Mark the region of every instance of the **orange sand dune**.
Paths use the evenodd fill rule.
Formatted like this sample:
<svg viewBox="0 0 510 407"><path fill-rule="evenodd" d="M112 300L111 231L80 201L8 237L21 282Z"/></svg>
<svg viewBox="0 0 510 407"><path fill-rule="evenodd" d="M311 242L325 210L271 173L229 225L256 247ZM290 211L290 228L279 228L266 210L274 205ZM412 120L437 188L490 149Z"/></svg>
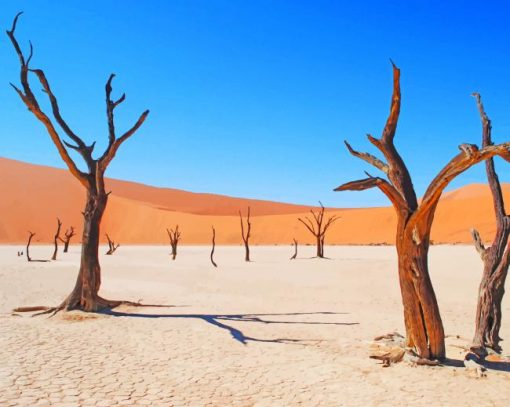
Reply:
<svg viewBox="0 0 510 407"><path fill-rule="evenodd" d="M211 225L217 229L217 244L240 244L240 234L238 210L251 206L253 215L252 240L254 244L289 244L294 237L303 243L313 243L313 239L297 219L308 211L309 207L267 201L243 199L211 194L199 194L174 189L158 188L130 182L108 179L107 185L112 191L102 228L116 241L123 243L167 243L166 229L178 223L182 232L182 242L189 244L209 244L211 235ZM81 211L84 204L84 191L81 185L65 170L0 158L0 243L21 243L26 241L28 229L36 233L35 241L50 242L55 231L57 215L63 222L63 228L73 225L81 233ZM485 184L473 184L445 194L438 207L432 235L434 242L447 243L470 242L469 228L477 227L484 238L490 240L494 232L494 218L489 189ZM342 217L332 227L327 239L328 244L381 244L394 242L395 218L391 207L378 208L336 209L330 211ZM510 199L510 185L504 185L505 198Z"/></svg>

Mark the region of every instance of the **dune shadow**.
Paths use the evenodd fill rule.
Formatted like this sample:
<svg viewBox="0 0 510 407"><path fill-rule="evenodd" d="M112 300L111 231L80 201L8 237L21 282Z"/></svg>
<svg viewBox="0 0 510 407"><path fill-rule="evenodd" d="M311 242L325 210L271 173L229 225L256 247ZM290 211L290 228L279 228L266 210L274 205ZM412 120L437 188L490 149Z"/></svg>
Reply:
<svg viewBox="0 0 510 407"><path fill-rule="evenodd" d="M344 315L349 313L326 312L294 313L278 313L256 314L153 314L125 312L118 311L111 309L102 313L116 317L126 317L156 319L161 318L184 319L196 319L201 320L218 328L228 331L233 339L245 345L249 342L284 343L300 343L318 341L313 339L292 339L288 338L266 339L256 338L245 335L241 330L227 324L226 322L247 322L267 324L293 324L316 325L329 325L346 326L359 325L358 322L347 323L337 322L297 321L279 321L264 319L264 317L279 316L323 315Z"/></svg>

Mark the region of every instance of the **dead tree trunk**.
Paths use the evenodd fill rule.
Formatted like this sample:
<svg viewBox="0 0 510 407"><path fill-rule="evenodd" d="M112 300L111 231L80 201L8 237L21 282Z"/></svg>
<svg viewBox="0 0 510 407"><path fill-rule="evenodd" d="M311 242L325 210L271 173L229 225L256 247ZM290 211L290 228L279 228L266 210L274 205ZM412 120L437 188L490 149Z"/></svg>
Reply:
<svg viewBox="0 0 510 407"><path fill-rule="evenodd" d="M108 234L106 234L106 235L108 242L109 248L107 252L106 251L106 255L112 255L117 249L120 245L121 244L114 244L116 243L112 240L110 238Z"/></svg>
<svg viewBox="0 0 510 407"><path fill-rule="evenodd" d="M64 242L64 247L63 252L67 254L71 238L74 236L75 236L74 227L72 226L68 229L67 229L64 235L65 235L65 239L59 238L59 239L63 244Z"/></svg>
<svg viewBox="0 0 510 407"><path fill-rule="evenodd" d="M54 261L57 259L58 245L58 240L60 240L60 231L62 224L62 223L58 217L57 219L57 229L56 233L54 237L54 251L51 260L55 260Z"/></svg>
<svg viewBox="0 0 510 407"><path fill-rule="evenodd" d="M26 253L27 261L29 262L33 261L32 260L30 256L29 249L31 242L32 239L35 235L36 234L30 231L29 232L29 236L28 241L26 247Z"/></svg>
<svg viewBox="0 0 510 407"><path fill-rule="evenodd" d="M148 110L142 113L134 125L119 137L117 137L114 121L114 110L126 99L124 94L117 100L111 100L113 73L108 79L105 87L108 130L108 144L102 155L98 158L93 158L94 143L88 145L73 131L62 117L57 99L53 93L45 74L42 70L29 68L32 55L32 47L30 43L30 52L27 59L23 53L15 36L15 29L21 12L15 18L11 29L6 32L17 54L20 64L20 73L21 89L11 84L16 92L28 109L45 127L60 156L72 174L85 188L87 192L86 204L83 212L84 220L81 261L80 268L74 289L64 301L57 307L49 311L80 309L86 311L94 311L119 305L122 301L111 301L101 298L98 293L101 281L101 272L98 255L101 218L106 207L109 193L105 192L104 174L108 166L115 156L120 146L138 130L149 114ZM49 99L53 116L53 120L45 113L30 86L29 75L33 73ZM69 153L69 149L75 150L85 161L87 171L81 171ZM57 130L56 123L67 137L67 141L62 138Z"/></svg>
<svg viewBox="0 0 510 407"><path fill-rule="evenodd" d="M245 234L245 229L241 211L239 211L242 238L244 243L245 249L245 260L246 262L250 262L250 256L249 239L251 236L251 232L250 211L250 207L248 207L246 222L246 232Z"/></svg>
<svg viewBox="0 0 510 407"><path fill-rule="evenodd" d="M338 216L334 215L330 217L324 223L325 208L319 200L320 208L316 213L312 208L310 211L313 217L313 222L308 216L303 219L298 217L298 220L314 235L316 242L316 258L324 258L324 241L326 233L331 225L340 218Z"/></svg>
<svg viewBox="0 0 510 407"><path fill-rule="evenodd" d="M298 248L298 242L294 237L293 241L294 245L294 253L290 259L291 260L295 259L297 258Z"/></svg>
<svg viewBox="0 0 510 407"><path fill-rule="evenodd" d="M502 312L501 305L504 293L504 287L510 262L509 236L510 232L510 217L506 214L503 196L500 183L494 165L494 160L491 158L485 161L488 182L491 190L496 218L496 233L491 246L485 248L478 232L473 229L472 234L475 244L484 264L482 279L480 284L476 314L476 325L471 350L483 359L488 353L488 348L501 353L499 332L502 318ZM492 145L491 132L491 122L486 114L479 94L475 94L482 122L482 146L486 147Z"/></svg>
<svg viewBox="0 0 510 407"><path fill-rule="evenodd" d="M213 225L212 230L212 249L210 254L210 258L211 262L215 268L217 265L214 260L213 258L215 250L215 229Z"/></svg>
<svg viewBox="0 0 510 407"><path fill-rule="evenodd" d="M420 203L418 203L410 174L393 143L400 110L400 70L393 64L393 93L390 112L381 138L377 139L368 134L368 139L386 158L387 163L370 154L356 151L346 142L345 143L350 153L372 165L387 175L388 179L370 176L367 172L368 178L347 183L335 189L335 191L352 190L362 190L377 187L387 196L394 206L397 216L396 246L398 255L399 278L403 303L407 346L414 350L420 358L432 360L445 358L444 331L436 298L429 275L427 262L431 228L438 201L445 187L457 176L475 164L497 155L510 160L509 143L478 149L476 145L464 144L459 146L461 153L457 155L441 170L428 187Z"/></svg>
<svg viewBox="0 0 510 407"><path fill-rule="evenodd" d="M171 248L171 252L172 260L175 260L177 255L177 248L179 240L180 240L181 234L179 230L179 226L177 224L175 228L176 229L166 229L170 240Z"/></svg>

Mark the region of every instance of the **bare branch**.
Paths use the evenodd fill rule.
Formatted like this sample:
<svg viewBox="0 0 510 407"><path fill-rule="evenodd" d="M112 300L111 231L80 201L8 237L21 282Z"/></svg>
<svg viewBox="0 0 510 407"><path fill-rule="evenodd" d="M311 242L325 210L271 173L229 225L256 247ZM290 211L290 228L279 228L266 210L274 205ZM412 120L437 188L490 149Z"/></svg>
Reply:
<svg viewBox="0 0 510 407"><path fill-rule="evenodd" d="M41 110L37 101L30 87L28 79L28 66L14 34L18 19L21 13L17 13L13 23L12 29L7 33L18 55L20 62L20 80L23 88L23 92L14 85L11 84L23 102L27 107L46 128L61 157L68 167L71 173L87 188L89 181L88 175L80 171L70 156L53 124L47 115ZM41 78L40 73L37 77Z"/></svg>
<svg viewBox="0 0 510 407"><path fill-rule="evenodd" d="M476 229L472 228L471 230L471 234L477 251L480 255L481 258L484 262L487 255L487 250L484 245L482 241L479 233Z"/></svg>
<svg viewBox="0 0 510 407"><path fill-rule="evenodd" d="M305 220L310 223L308 225L302 218L298 218L298 222L299 220L312 234L316 236L317 234L317 232L316 232L312 222L311 221L308 217L305 217Z"/></svg>
<svg viewBox="0 0 510 407"><path fill-rule="evenodd" d="M504 143L498 145L488 146L479 150L476 146L464 144L460 146L462 152L453 158L438 174L431 183L425 193L420 206L413 216L419 217L422 212L430 210L432 206L436 205L443 191L450 182L457 176L474 165L482 161L497 155L501 156L509 153L510 143Z"/></svg>
<svg viewBox="0 0 510 407"><path fill-rule="evenodd" d="M393 74L394 78L393 83L393 91L391 104L390 113L383 131L382 138L383 143L393 143L394 138L397 126L400 110L401 97L400 88L400 71L398 67L391 61L393 69Z"/></svg>
<svg viewBox="0 0 510 407"><path fill-rule="evenodd" d="M501 189L501 187L498 176L496 172L493 158L485 160L486 172L488 181L492 194L494 208L498 224L502 224L503 219L506 215L503 195ZM486 113L479 93L473 93L474 98L475 97L480 115L482 126L482 147L485 147L493 145L491 137L491 122Z"/></svg>
<svg viewBox="0 0 510 407"><path fill-rule="evenodd" d="M376 157L368 153L362 153L357 151L352 148L350 144L346 141L344 141L345 144L348 150L352 155L361 159L372 165L387 174L388 174L389 170L389 169L388 165Z"/></svg>

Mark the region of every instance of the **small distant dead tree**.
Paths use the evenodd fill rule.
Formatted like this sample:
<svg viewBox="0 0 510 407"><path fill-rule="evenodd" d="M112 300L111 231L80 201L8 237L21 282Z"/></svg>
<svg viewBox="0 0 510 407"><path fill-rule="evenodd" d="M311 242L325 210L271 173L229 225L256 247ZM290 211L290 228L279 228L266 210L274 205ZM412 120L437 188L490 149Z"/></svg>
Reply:
<svg viewBox="0 0 510 407"><path fill-rule="evenodd" d="M176 229L166 229L170 240L172 261L173 260L175 260L177 255L177 248L179 240L180 240L181 234L179 230L179 226L177 224L175 228Z"/></svg>
<svg viewBox="0 0 510 407"><path fill-rule="evenodd" d="M345 141L347 148L352 155L369 163L387 175L388 179L372 176L367 173L368 178L347 183L337 187L335 191L351 190L356 191L377 187L384 193L393 204L397 217L396 246L398 257L398 268L406 331L406 347L412 350L421 359L442 360L445 356L444 330L436 298L428 271L428 252L430 240L430 234L436 208L442 193L449 183L460 174L474 165L496 155L510 160L509 143L488 146L480 149L475 145L463 144L459 146L460 152L442 169L429 185L420 202L418 202L410 174L403 160L394 145L394 141L400 110L400 70L393 64L393 92L390 113L383 131L382 137L378 139L368 135L368 139L386 158L387 163L368 153L362 153L355 150Z"/></svg>
<svg viewBox="0 0 510 407"><path fill-rule="evenodd" d="M35 235L35 233L30 231L29 232L28 231L29 235L28 241L26 247L26 253L27 261L30 262L47 262L50 260L32 259L30 256L29 249L32 239Z"/></svg>
<svg viewBox="0 0 510 407"><path fill-rule="evenodd" d="M504 200L498 176L495 169L493 157L485 161L487 178L491 191L496 219L496 232L491 247L485 247L477 230L471 229L476 248L480 255L484 265L482 278L480 283L476 316L476 322L475 333L470 350L483 359L488 353L488 348L501 353L499 332L502 320L502 311L501 306L504 293L504 287L510 262L510 249L508 245L510 232L510 217L506 214ZM484 110L480 95L476 93L472 95L476 98L482 124L482 144L484 148L492 145L491 132L491 122Z"/></svg>
<svg viewBox="0 0 510 407"><path fill-rule="evenodd" d="M28 241L26 247L26 253L27 261L29 262L33 261L32 260L30 256L29 249L32 239L35 235L35 233L30 231L29 232L29 236Z"/></svg>
<svg viewBox="0 0 510 407"><path fill-rule="evenodd" d="M298 219L314 236L316 240L316 257L320 258L324 258L324 242L326 233L329 228L339 217L335 215L330 217L324 222L325 208L319 200L320 207L321 207L318 211L310 210L313 217L313 222L308 216L303 219L298 217Z"/></svg>
<svg viewBox="0 0 510 407"><path fill-rule="evenodd" d="M109 248L107 252L106 251L106 255L112 255L117 249L120 245L121 244L114 244L116 243L112 240L111 239L107 233L106 235L108 242Z"/></svg>
<svg viewBox="0 0 510 407"><path fill-rule="evenodd" d="M64 247L63 252L67 254L71 238L74 236L75 236L75 231L73 226L72 226L68 229L67 229L64 235L66 239L60 238L59 237L60 241L64 244Z"/></svg>
<svg viewBox="0 0 510 407"><path fill-rule="evenodd" d="M212 249L210 254L210 258L211 262L215 268L217 265L214 260L213 258L215 250L215 229L213 225L212 230Z"/></svg>
<svg viewBox="0 0 510 407"><path fill-rule="evenodd" d="M51 260L54 260L54 262L57 258L58 246L58 240L61 240L60 236L60 232L62 224L62 223L58 217L57 220L57 229L56 233L54 237L54 251Z"/></svg>
<svg viewBox="0 0 510 407"><path fill-rule="evenodd" d="M294 237L293 239L294 249L294 253L290 259L291 260L295 259L297 258L298 248L298 242Z"/></svg>
<svg viewBox="0 0 510 407"><path fill-rule="evenodd" d="M22 12L15 16L11 29L6 32L19 59L21 89L13 84L11 85L27 108L44 126L59 154L71 173L87 191L86 204L83 212L84 222L82 240L82 252L79 272L74 288L68 296L59 306L47 309L47 313L56 312L63 309L68 310L78 309L91 312L114 307L127 302L107 300L98 295L101 283L101 271L98 254L101 220L107 205L109 193L105 191L104 174L122 144L140 128L149 114L148 110L144 111L133 125L118 138L114 118L114 111L125 99L125 93L116 100L112 100L112 82L115 75L111 74L106 82L105 89L106 113L108 128L108 141L105 151L97 158L92 157L95 143L88 145L73 131L61 115L59 103L51 88L48 80L43 70L29 67L34 52L31 42L28 57L25 56L15 36L16 25ZM53 118L46 114L31 87L30 79L34 77L43 88L44 94L48 97ZM73 150L79 154L86 164L86 171L81 171L68 151ZM66 141L60 136L58 125L67 138Z"/></svg>
<svg viewBox="0 0 510 407"><path fill-rule="evenodd" d="M251 235L250 209L250 207L248 207L246 222L246 232L245 229L243 219L241 211L239 211L242 238L244 243L245 249L245 260L246 262L250 262L250 256L249 239Z"/></svg>

